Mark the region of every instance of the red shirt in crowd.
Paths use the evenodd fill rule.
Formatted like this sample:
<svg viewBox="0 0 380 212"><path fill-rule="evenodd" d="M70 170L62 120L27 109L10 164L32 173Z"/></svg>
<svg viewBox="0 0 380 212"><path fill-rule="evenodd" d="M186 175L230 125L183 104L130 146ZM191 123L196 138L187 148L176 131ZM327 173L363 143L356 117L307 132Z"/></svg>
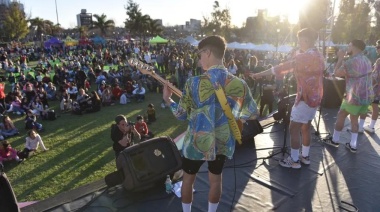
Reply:
<svg viewBox="0 0 380 212"><path fill-rule="evenodd" d="M135 127L138 132L142 135L147 135L149 131L148 132L148 127L146 123L147 122L142 121L144 122L136 122Z"/></svg>

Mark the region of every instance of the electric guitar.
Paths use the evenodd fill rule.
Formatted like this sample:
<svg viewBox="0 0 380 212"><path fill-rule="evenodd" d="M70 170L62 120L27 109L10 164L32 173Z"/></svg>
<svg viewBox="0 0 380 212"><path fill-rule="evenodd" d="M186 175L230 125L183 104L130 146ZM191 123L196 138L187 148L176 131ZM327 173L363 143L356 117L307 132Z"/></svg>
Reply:
<svg viewBox="0 0 380 212"><path fill-rule="evenodd" d="M162 77L155 73L154 69L155 68L142 62L137 59L131 58L133 59L129 59L128 62L131 66L135 66L142 74L149 75L151 76L162 84L164 85L167 84L169 89L177 96L180 97L182 97L182 91L181 91L170 83L167 83L167 80L162 78ZM243 129L243 122L239 119L240 120L236 120L238 128L239 132L240 130L240 136ZM241 140L237 140L240 144L241 144Z"/></svg>

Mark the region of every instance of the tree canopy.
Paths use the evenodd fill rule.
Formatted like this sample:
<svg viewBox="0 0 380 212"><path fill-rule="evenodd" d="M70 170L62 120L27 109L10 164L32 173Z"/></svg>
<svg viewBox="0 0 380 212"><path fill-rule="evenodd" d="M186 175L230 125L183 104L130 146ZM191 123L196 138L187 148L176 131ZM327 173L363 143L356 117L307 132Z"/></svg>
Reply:
<svg viewBox="0 0 380 212"><path fill-rule="evenodd" d="M99 29L102 35L102 36L106 36L108 30L114 28L115 26L115 22L112 20L108 20L106 15L104 13L101 15L95 14L92 16L96 19L94 21L93 19L93 24L92 28Z"/></svg>
<svg viewBox="0 0 380 212"><path fill-rule="evenodd" d="M25 14L20 8L19 3L15 2L12 2L9 7L9 9L5 17L5 19L3 23L3 26L1 30L3 34L2 37L8 38L10 40L18 40L23 38L27 35L29 31L28 29L27 22Z"/></svg>

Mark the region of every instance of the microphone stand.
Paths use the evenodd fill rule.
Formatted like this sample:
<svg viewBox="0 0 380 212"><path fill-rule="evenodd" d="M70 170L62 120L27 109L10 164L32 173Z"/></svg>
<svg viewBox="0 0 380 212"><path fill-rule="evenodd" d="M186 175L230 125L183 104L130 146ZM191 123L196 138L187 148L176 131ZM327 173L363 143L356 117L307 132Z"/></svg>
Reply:
<svg viewBox="0 0 380 212"><path fill-rule="evenodd" d="M316 130L314 133L314 134L319 140L323 140L321 138L321 134L327 135L331 135L331 133L330 132L324 133L320 133L319 129L321 117L322 115L322 109L326 99L324 95L323 95L321 104L319 108L319 112L318 119L317 123ZM330 63L328 67L324 70L323 75L326 76L327 74L327 70L329 70L334 63L333 61L332 63ZM325 88L325 78L323 78L323 88ZM325 90L324 91L325 93Z"/></svg>

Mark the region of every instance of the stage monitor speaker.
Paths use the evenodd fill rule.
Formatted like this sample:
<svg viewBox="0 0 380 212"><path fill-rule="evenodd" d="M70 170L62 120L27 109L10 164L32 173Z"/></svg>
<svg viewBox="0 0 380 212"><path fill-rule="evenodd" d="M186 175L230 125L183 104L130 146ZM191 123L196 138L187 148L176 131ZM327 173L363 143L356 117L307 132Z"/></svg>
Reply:
<svg viewBox="0 0 380 212"><path fill-rule="evenodd" d="M116 166L120 174L116 174L114 179L118 179L117 175L124 177L122 184L125 189L129 191L143 191L153 187L157 183L161 181L163 186L167 175L171 175L182 168L182 162L181 155L174 142L170 137L156 137L142 142L136 145L130 146L121 152L116 161ZM122 175L120 172L122 169Z"/></svg>
<svg viewBox="0 0 380 212"><path fill-rule="evenodd" d="M344 96L345 90L345 80L342 78L332 78L328 77L323 79L324 81L324 89L322 103L322 107L329 108L339 108L342 102Z"/></svg>

